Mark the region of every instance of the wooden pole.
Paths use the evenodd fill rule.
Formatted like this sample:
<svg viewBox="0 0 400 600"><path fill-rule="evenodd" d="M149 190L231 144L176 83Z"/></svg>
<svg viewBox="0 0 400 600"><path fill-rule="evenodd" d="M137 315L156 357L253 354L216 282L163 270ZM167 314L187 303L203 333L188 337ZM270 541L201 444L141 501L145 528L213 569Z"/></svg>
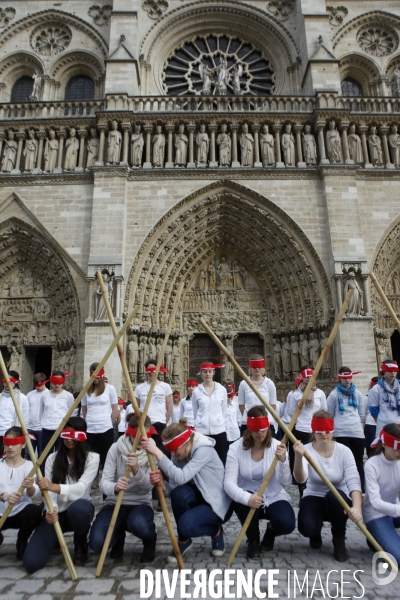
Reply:
<svg viewBox="0 0 400 600"><path fill-rule="evenodd" d="M122 347L118 342L117 348L130 398L138 423L140 434L136 436L135 441L140 441L140 437L146 437L146 431L144 425L145 412L141 415L133 390L128 369ZM185 569L184 564L175 535L163 492L161 484L157 484L156 488L173 548L177 558L179 569ZM123 499L124 492L122 489L119 493L110 524L103 546L96 571L96 576L100 577L114 529L119 510ZM158 374L162 361L166 346L176 315L176 310L172 316L164 341L160 354L147 399L151 400ZM118 334L111 308L102 277L100 272L97 272L97 278L102 292L110 323L114 336ZM157 469L154 458L150 453L147 454L151 470L156 471ZM128 466L124 476L129 477L130 470Z"/></svg>
<svg viewBox="0 0 400 600"><path fill-rule="evenodd" d="M350 298L355 291L350 289L343 303L336 321L321 355L315 367L313 374L308 383L288 427L289 430L292 431L307 398L328 354L348 306ZM229 567L235 557L252 519L256 509L251 508L248 514L237 539L227 561ZM275 456L257 494L258 496L263 497L265 491L278 463L278 458ZM286 433L281 442L286 445L287 441Z"/></svg>
<svg viewBox="0 0 400 600"><path fill-rule="evenodd" d="M250 379L224 345L213 332L204 320L200 318L199 322L206 331L245 381L277 422L288 438L294 444L297 440L287 426L254 385ZM342 506L346 513L350 512L350 507L345 501L309 454L305 451L304 456L309 463ZM385 552L366 528L364 524L359 521L356 524L362 532L376 549L381 552ZM385 559L393 569L393 566L389 557L385 554Z"/></svg>
<svg viewBox="0 0 400 600"><path fill-rule="evenodd" d="M30 439L19 403L15 396L14 389L11 384L5 363L1 351L0 352L0 367L14 405L18 419L20 423L30 456L32 463L35 464L36 460L35 453ZM59 523L57 520L54 524L55 531L70 574L73 581L77 581L77 575ZM42 494L47 506L48 511L52 513L54 509L51 499L47 490L43 490ZM43 478L39 467L38 468L38 478Z"/></svg>
<svg viewBox="0 0 400 600"><path fill-rule="evenodd" d="M376 278L373 272L371 272L370 277L379 295L385 306L392 318L397 328L400 332L400 322L395 312L383 290Z"/></svg>
<svg viewBox="0 0 400 600"><path fill-rule="evenodd" d="M66 414L62 421L37 460L28 476L29 477L33 476L56 442L61 431L70 417L78 406L99 372L107 361L134 317L138 311L140 307L136 307L129 316L108 350L91 376ZM0 519L0 530L12 509L13 504L9 504ZM22 486L18 491L23 492Z"/></svg>

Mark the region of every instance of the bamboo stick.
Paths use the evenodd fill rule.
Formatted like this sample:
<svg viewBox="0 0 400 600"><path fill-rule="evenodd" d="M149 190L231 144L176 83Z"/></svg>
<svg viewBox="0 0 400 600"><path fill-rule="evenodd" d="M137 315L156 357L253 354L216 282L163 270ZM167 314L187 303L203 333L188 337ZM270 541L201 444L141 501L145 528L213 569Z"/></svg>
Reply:
<svg viewBox="0 0 400 600"><path fill-rule="evenodd" d="M103 367L117 345L118 342L135 316L140 307L135 307L120 330L117 338L115 338L110 347L89 379L68 411L46 446L37 460L28 476L33 476L56 442L61 431L74 411L80 404L81 400L88 390L97 375ZM12 509L13 505L9 504L6 509L0 520L0 530ZM23 489L22 487L18 491L22 493Z"/></svg>
<svg viewBox="0 0 400 600"><path fill-rule="evenodd" d="M0 352L0 366L11 397L13 402L20 425L23 432L32 463L35 464L36 460L35 453L30 439L19 403L15 396L14 389L11 384L5 363L1 351ZM54 524L55 531L70 574L73 581L77 581L77 575L67 546L61 529L60 523L57 520ZM51 499L47 490L43 490L42 494L47 506L48 512L52 513L54 509ZM38 468L38 478L43 478L39 467Z"/></svg>
<svg viewBox="0 0 400 600"><path fill-rule="evenodd" d="M376 278L373 272L371 272L370 277L380 297L387 309L395 324L397 329L400 331L400 321L397 316L395 312L383 290Z"/></svg>
<svg viewBox="0 0 400 600"><path fill-rule="evenodd" d="M314 372L305 389L301 399L287 428L292 431L297 421L298 417L311 390L313 385L316 380L330 349L348 306L350 298L355 291L350 289L344 301L334 326L330 334L324 349L315 367ZM248 514L237 539L227 561L227 565L230 566L238 550L252 519L256 509L251 508ZM258 496L263 497L265 491L278 463L278 458L275 456L257 494ZM287 437L285 433L281 443L287 444Z"/></svg>
<svg viewBox="0 0 400 600"><path fill-rule="evenodd" d="M227 358L232 364L239 374L246 382L259 399L277 422L288 438L294 444L297 440L276 412L260 393L253 383L224 345L213 332L204 320L200 317L199 321L200 323ZM342 506L346 513L350 512L350 507L345 501L323 472L308 453L305 451L304 456L309 463ZM376 541L362 522L358 521L355 523L377 551L384 552L380 545ZM384 557L393 570L394 567L387 553Z"/></svg>
<svg viewBox="0 0 400 600"><path fill-rule="evenodd" d="M146 432L143 418L140 413L139 407L135 397L129 373L121 343L117 343L117 348L128 391L133 408L138 421L138 426L141 434L136 438L146 437ZM158 495L173 548L177 558L179 568L184 570L184 564L175 535L162 488L161 483L155 485ZM112 525L111 521L103 546L96 571L96 576L100 577L115 525L116 521L123 497L123 490L120 503L117 510L117 502L112 517L112 522L115 514L115 519ZM110 323L114 336L117 336L117 330L109 301L102 277L100 272L97 272L97 277L103 296ZM152 472L157 470L154 458L150 453L147 454L151 470ZM153 382L157 381L158 370L157 369L153 376ZM158 369L161 365L162 360L165 348L162 351L160 364L158 365ZM128 474L124 474L129 478L129 468L127 468ZM151 391L151 399L155 384ZM171 321L175 321L175 315Z"/></svg>

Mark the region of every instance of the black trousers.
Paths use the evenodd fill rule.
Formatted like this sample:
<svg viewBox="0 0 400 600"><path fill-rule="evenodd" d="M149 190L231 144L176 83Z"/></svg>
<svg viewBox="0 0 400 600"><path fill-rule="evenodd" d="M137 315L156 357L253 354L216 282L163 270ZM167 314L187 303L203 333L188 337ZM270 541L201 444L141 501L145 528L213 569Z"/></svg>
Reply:
<svg viewBox="0 0 400 600"><path fill-rule="evenodd" d="M331 523L331 527L332 535L340 537L345 535L346 529L346 525L348 518L339 502L330 490L324 497L320 497L309 495L302 498L298 515L298 530L304 537L315 538L320 536L323 522L327 521ZM351 508L352 500L345 494L341 490L337 490Z"/></svg>
<svg viewBox="0 0 400 600"><path fill-rule="evenodd" d="M216 443L214 448L223 464L225 467L228 450L228 445L227 436L226 432L221 432L223 433L212 435L207 436L214 439Z"/></svg>
<svg viewBox="0 0 400 600"><path fill-rule="evenodd" d="M297 440L301 441L304 445L305 444L309 443L311 437L311 433L304 432L300 431L295 428L293 430L293 434ZM293 448L293 443L289 440L288 445L289 443L289 461L291 473L293 474L294 462L295 456Z"/></svg>
<svg viewBox="0 0 400 600"><path fill-rule="evenodd" d="M336 442L340 443L344 445L350 449L354 457L361 482L362 492L365 493L365 486L364 465L363 461L365 445L365 438L360 438L345 436L347 437L335 437Z"/></svg>
<svg viewBox="0 0 400 600"><path fill-rule="evenodd" d="M18 529L17 541L17 545L21 545L28 542L28 540L32 533L39 524L41 520L42 511L42 507L34 504L28 504L23 510L19 511L16 515L10 516L5 520L2 530L11 529Z"/></svg>
<svg viewBox="0 0 400 600"><path fill-rule="evenodd" d="M87 433L87 440L90 446L92 451L100 455L100 467L104 467L108 451L114 442L114 430L115 429L111 428L103 433Z"/></svg>

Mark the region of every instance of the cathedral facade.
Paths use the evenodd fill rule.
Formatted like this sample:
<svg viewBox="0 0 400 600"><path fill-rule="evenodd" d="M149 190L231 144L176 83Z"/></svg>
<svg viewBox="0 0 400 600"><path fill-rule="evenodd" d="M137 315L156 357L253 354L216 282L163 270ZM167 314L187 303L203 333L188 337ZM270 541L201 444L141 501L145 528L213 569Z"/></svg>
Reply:
<svg viewBox="0 0 400 600"><path fill-rule="evenodd" d="M33 372L70 371L69 387L76 392L87 378L90 363L102 357L113 339L95 272L101 271L117 324L121 324L135 304L141 307L123 342L133 384L143 381L145 359L157 356L174 306L178 303L178 311L164 359L171 385L183 392L186 379L195 377L202 360L225 360L198 322L201 315L244 367L251 353L265 354L268 372L283 399L302 363L316 364L347 290L355 290L347 314L321 372L321 385L328 389L338 368L343 364L364 372L357 381L363 390L385 357L400 358L400 337L369 279L374 271L396 312L400 313L400 133L400 0L384 6L370 0L109 0L9 1L0 5L0 346L9 367L22 373L22 391L30 391ZM106 373L123 396L124 386L117 353L107 362ZM238 381L230 364L220 374L222 382Z"/></svg>

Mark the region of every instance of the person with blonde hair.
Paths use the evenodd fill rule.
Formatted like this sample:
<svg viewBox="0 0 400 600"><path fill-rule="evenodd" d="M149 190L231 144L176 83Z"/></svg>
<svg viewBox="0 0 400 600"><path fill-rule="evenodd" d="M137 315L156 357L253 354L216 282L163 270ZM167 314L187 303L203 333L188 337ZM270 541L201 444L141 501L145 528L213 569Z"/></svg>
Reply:
<svg viewBox="0 0 400 600"><path fill-rule="evenodd" d="M275 409L277 400L276 389L275 385L272 380L265 376L265 358L260 354L253 354L249 359L249 372L251 381L266 401ZM243 379L240 383L238 391L238 399L239 409L241 413L248 412L254 406L262 405L262 403L247 383ZM244 432L247 426L246 424L242 424L241 431Z"/></svg>

